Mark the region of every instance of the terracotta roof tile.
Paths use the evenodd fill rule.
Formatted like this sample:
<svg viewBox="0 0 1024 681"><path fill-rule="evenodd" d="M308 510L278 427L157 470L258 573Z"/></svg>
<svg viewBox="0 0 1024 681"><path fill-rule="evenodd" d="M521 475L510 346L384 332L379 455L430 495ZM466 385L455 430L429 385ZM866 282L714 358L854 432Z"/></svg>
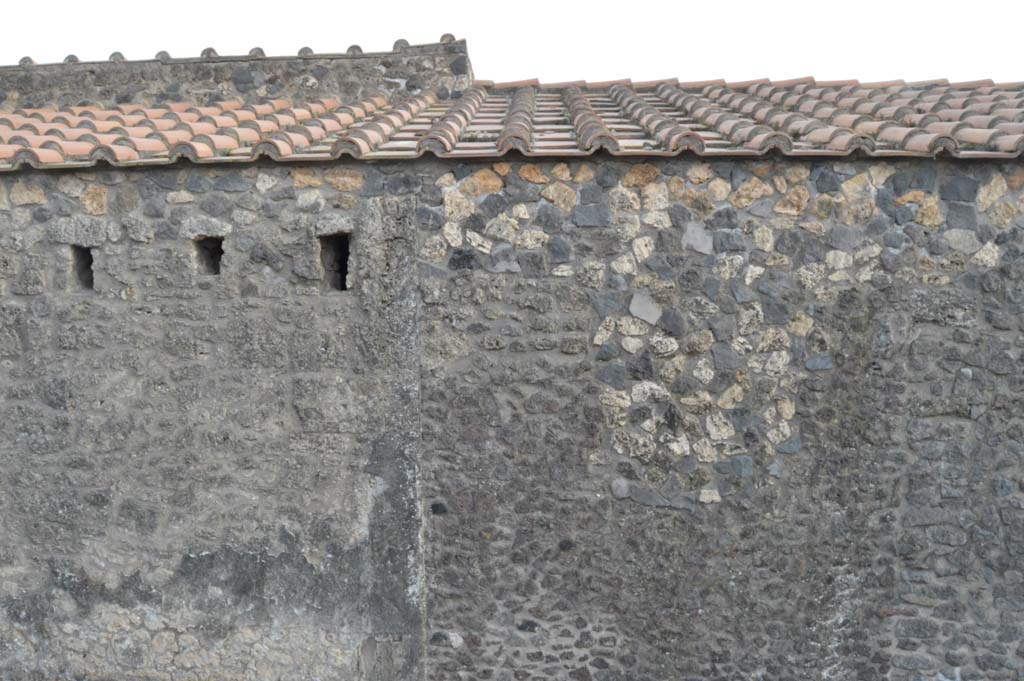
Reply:
<svg viewBox="0 0 1024 681"><path fill-rule="evenodd" d="M986 80L951 84L946 81L862 83L801 78L784 81L755 80L742 83L616 80L600 83L579 82L544 84L531 80L499 84L481 80L455 98L441 99L432 91L401 99L381 94L348 103L333 97L303 102L280 99L255 102L229 100L213 104L182 101L151 105L85 106L0 110L0 171L20 167L87 167L100 161L123 166L167 164L184 157L197 163L250 161L264 155L276 160L329 160L345 154L364 159L399 159L431 154L441 157L496 157L514 151L530 156L583 156L602 151L621 156L669 156L692 152L702 156L758 156L773 152L796 156L844 156L858 151L871 156L931 156L1013 158L1024 154L1024 83L996 84Z"/></svg>

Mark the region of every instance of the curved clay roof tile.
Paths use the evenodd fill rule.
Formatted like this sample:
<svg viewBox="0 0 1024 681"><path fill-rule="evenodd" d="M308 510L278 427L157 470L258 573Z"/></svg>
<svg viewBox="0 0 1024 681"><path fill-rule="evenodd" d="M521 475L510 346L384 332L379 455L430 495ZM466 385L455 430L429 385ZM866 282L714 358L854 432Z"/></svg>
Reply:
<svg viewBox="0 0 1024 681"><path fill-rule="evenodd" d="M626 81L545 85L530 81L508 84L504 90L482 81L441 107L432 91L398 100L381 92L356 102L328 96L305 102L281 98L259 101L236 98L220 101L110 104L97 102L65 107L28 107L0 112L0 168L9 170L20 165L81 166L100 159L113 164L166 163L183 156L201 162L250 159L265 155L284 160L297 157L331 159L344 152L364 158L414 158L429 150L443 156L461 154L496 157L513 149L534 156L569 156L607 151L622 155L679 154L689 152L705 155L780 153L842 156L857 151L871 155L934 155L1010 157L1020 155L1020 136L1024 134L1024 85L944 82L859 84L855 81L816 82L812 80L682 83L671 79L641 83Z"/></svg>

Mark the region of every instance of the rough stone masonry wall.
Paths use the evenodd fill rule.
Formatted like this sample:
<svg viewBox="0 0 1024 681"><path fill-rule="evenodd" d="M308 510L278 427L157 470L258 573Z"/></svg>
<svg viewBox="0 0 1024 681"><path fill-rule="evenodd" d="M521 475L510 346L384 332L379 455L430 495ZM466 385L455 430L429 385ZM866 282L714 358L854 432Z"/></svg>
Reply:
<svg viewBox="0 0 1024 681"><path fill-rule="evenodd" d="M343 163L309 166L192 167L84 174L24 172L0 177L0 671L2 679L356 679L644 681L1022 679L1024 597L1020 334L1024 168L986 163L745 161L628 163L602 157L574 163ZM317 236L352 229L352 290L323 291ZM222 274L201 275L192 237L224 234ZM70 245L93 246L96 291L76 291Z"/></svg>
<svg viewBox="0 0 1024 681"><path fill-rule="evenodd" d="M302 169L268 165L206 169L186 166L133 172L27 173L0 176L0 678L6 681L355 679L365 681L414 678L421 638L419 528L414 475L418 420L415 264L410 202L365 186L363 172L324 166L303 175ZM324 290L318 235L351 232L350 291ZM193 238L223 237L221 274L204 274ZM82 288L74 270L72 245L93 249L94 290Z"/></svg>
<svg viewBox="0 0 1024 681"><path fill-rule="evenodd" d="M1024 469L1020 316L1024 293L1022 247L1024 170L1020 166L932 162L668 162L632 164L601 159L592 162L464 166L442 176L429 213L421 205L423 277L423 425L421 466L430 603L426 678L435 681L554 679L620 681L860 680L929 681L1024 679Z"/></svg>
<svg viewBox="0 0 1024 681"><path fill-rule="evenodd" d="M318 54L312 53L291 57L237 56L209 55L181 58L164 55L149 61L78 62L46 65L0 66L0 104L5 110L49 106L76 106L84 104L159 104L166 101L192 101L200 104L238 98L248 101L285 97L301 103L327 97L353 103L382 91L400 97L432 89L444 100L453 91L465 90L474 79L464 40L421 46L407 46L391 53Z"/></svg>

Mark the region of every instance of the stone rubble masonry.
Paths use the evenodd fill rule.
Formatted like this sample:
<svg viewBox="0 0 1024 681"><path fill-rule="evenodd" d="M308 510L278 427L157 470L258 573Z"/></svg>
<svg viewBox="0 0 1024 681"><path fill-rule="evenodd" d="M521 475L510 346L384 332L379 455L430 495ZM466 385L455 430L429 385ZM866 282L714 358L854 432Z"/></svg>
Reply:
<svg viewBox="0 0 1024 681"><path fill-rule="evenodd" d="M154 60L138 61L77 62L40 65L0 66L0 104L5 110L50 106L78 106L85 102L122 104L140 102L191 101L201 104L239 98L249 101L282 98L304 102L336 97L352 103L381 92L406 96L431 89L441 94L467 89L474 79L464 39L426 45L401 47L390 53L302 54L291 57L262 56L262 50L247 56L219 56L211 52L195 58L176 58L159 53Z"/></svg>
<svg viewBox="0 0 1024 681"><path fill-rule="evenodd" d="M355 162L13 173L0 179L0 680L37 679L467 681L928 680L1024 679L1024 448L1021 307L1024 302L1024 169L1017 163L658 159L634 163L599 157L583 162ZM318 237L351 233L348 291L325 289ZM220 274L204 274L194 239L223 238ZM83 287L71 246L91 249L93 288Z"/></svg>

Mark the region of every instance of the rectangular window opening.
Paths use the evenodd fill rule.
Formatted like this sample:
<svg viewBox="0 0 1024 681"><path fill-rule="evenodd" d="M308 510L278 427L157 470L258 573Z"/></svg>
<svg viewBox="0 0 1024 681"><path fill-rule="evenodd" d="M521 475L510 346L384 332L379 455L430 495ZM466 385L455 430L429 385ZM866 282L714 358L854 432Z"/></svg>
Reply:
<svg viewBox="0 0 1024 681"><path fill-rule="evenodd" d="M348 278L350 247L350 236L347 232L319 237L322 264L324 271L323 290L347 291L348 285Z"/></svg>
<svg viewBox="0 0 1024 681"><path fill-rule="evenodd" d="M91 248L75 245L71 246L72 260L72 268L75 280L78 284L80 289L85 290L94 290L93 254Z"/></svg>
<svg viewBox="0 0 1024 681"><path fill-rule="evenodd" d="M221 261L224 253L222 237L213 237L203 236L196 238L194 242L195 246L196 260L199 271L203 274L210 275L219 275L221 271Z"/></svg>

